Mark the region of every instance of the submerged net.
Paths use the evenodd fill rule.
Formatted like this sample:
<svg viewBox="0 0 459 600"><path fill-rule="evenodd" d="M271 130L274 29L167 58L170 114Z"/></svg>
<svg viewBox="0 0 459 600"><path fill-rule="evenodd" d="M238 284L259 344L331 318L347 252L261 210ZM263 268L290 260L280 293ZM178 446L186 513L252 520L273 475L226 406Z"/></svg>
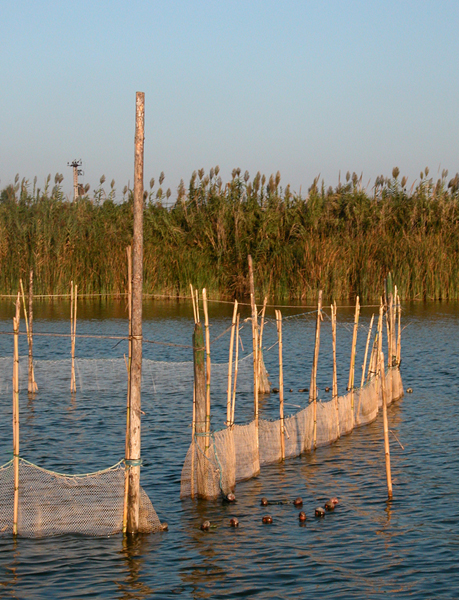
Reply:
<svg viewBox="0 0 459 600"><path fill-rule="evenodd" d="M248 479L258 474L262 466L278 462L282 459L281 444L281 420L270 421L259 418L258 429L258 440L255 420L245 425L236 425L210 434L207 444L200 443L201 436L193 441L187 453L182 471L181 484L181 498L197 496L211 499L232 492L236 483ZM341 436L349 433L356 427L364 425L375 420L382 405L381 383L379 377L374 377L360 389L355 389L345 395L327 402L316 402L316 420L314 424L314 407L312 403L295 414L284 419L284 428L285 458L294 457L319 447L331 444ZM385 376L387 405L403 396L403 386L399 368L394 367L387 370Z"/></svg>
<svg viewBox="0 0 459 600"><path fill-rule="evenodd" d="M81 534L102 536L114 534L123 530L124 483L125 469L122 461L110 468L92 474L70 476L43 469L19 457L19 475L18 534L27 537L36 537L69 534ZM13 532L14 477L14 458L0 468L0 532L9 533ZM140 498L139 531L145 533L161 530L161 523L146 492L141 487Z"/></svg>

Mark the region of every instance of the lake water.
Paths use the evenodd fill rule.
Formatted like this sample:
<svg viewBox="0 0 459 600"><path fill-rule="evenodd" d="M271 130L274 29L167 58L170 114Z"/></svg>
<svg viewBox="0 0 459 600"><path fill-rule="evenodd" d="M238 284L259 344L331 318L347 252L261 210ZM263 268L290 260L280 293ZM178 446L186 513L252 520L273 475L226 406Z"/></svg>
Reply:
<svg viewBox="0 0 459 600"><path fill-rule="evenodd" d="M125 540L121 534L108 537L64 536L36 539L0 535L0 597L24 599L102 598L107 599L182 598L459 598L459 373L459 304L403 304L402 375L405 388L414 390L389 408L391 454L394 500L387 502L381 417L331 446L263 469L258 477L236 486L237 505L180 499L180 473L191 436L192 387L183 362L191 361L192 308L185 303L151 301L144 305L144 337L151 341L173 344L144 343L145 359L168 362L160 381L146 380L142 395L142 484L162 521L168 521L169 531ZM97 358L92 379L87 365L77 376L77 395L70 396L69 338L36 336L34 342L39 391L33 399L21 392L21 456L41 466L62 472L82 473L107 467L124 457L125 386L112 378L109 363L127 352L127 341L77 338L76 353L79 359ZM283 308L285 411L292 414L307 403L307 395L297 390L309 386L315 325L313 308ZM124 302L79 302L77 334L126 335L127 326ZM69 304L35 300L35 333L69 333ZM12 453L10 373L3 360L0 378L0 464L8 462ZM344 307L338 310L339 387L341 394L347 385L354 310ZM331 384L331 337L328 317L323 321L318 382L324 402L331 397L323 390ZM277 351L273 308L268 310L264 337L265 361L273 385L277 385ZM211 340L225 331L231 321L232 305L210 303ZM252 419L253 402L248 381L241 380L241 391L237 398L236 423ZM225 417L225 384L213 388L212 415L214 429L222 428ZM362 308L355 381L360 383L360 367L372 308ZM0 301L0 332L11 332L14 307L10 299ZM212 345L212 361L223 363L228 359L228 332ZM334 512L316 520L313 510L334 495L341 501ZM260 412L265 416L278 417L278 394L263 399ZM12 336L0 335L0 357L12 357ZM251 342L249 325L243 322L241 358L249 354ZM308 521L301 527L292 500L301 495ZM199 527L205 517L216 527L204 533ZM262 496L281 503L264 508L259 505ZM274 524L263 526L261 517L269 511ZM239 519L239 529L228 527L232 515ZM20 339L20 354L27 354L24 337ZM249 317L248 307L242 307L242 319Z"/></svg>

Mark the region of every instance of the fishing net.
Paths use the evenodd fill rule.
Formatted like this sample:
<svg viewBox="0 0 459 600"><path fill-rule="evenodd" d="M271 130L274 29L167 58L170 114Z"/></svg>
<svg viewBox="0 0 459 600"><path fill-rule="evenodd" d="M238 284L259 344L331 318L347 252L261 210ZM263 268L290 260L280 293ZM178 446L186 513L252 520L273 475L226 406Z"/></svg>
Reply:
<svg viewBox="0 0 459 600"><path fill-rule="evenodd" d="M17 529L20 536L35 537L69 534L81 534L102 536L114 534L123 530L124 484L125 469L122 462L108 469L91 474L70 476L43 469L19 457L19 495ZM12 533L13 529L14 477L14 458L0 468L0 500L2 509L0 513L0 532ZM161 523L146 492L141 488L140 495L139 532L152 532L161 530Z"/></svg>
<svg viewBox="0 0 459 600"><path fill-rule="evenodd" d="M236 483L257 475L262 466L282 460L281 441L281 420L270 421L259 418L257 429L255 421L245 425L236 425L207 435L209 443L202 445L203 434L192 442L186 456L181 476L181 497L199 496L211 499L232 492ZM381 381L379 377L374 377L360 389L355 389L345 395L327 402L317 401L316 412L312 403L295 414L284 419L284 458L294 457L318 447L329 445L341 436L349 433L356 427L361 426L375 420L382 405ZM403 386L399 368L394 367L387 370L385 376L387 405L403 396Z"/></svg>

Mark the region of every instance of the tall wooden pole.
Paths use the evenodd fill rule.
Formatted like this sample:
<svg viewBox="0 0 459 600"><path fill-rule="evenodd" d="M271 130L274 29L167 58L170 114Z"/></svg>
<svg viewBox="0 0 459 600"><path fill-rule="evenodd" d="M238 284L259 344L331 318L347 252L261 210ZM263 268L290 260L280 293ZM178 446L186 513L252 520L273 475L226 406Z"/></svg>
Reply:
<svg viewBox="0 0 459 600"><path fill-rule="evenodd" d="M28 389L29 393L35 393L38 389L37 383L36 383L34 375L33 358L33 271L31 268L29 275L29 301L28 312L29 320L28 318L29 326L28 344L29 346L29 374Z"/></svg>
<svg viewBox="0 0 459 600"><path fill-rule="evenodd" d="M320 343L320 329L322 317L322 291L320 289L318 299L318 307L316 325L316 330L313 365L311 375L310 391L309 396L309 402L313 402L313 420L314 424L313 429L313 447L316 448L317 434L317 374Z"/></svg>
<svg viewBox="0 0 459 600"><path fill-rule="evenodd" d="M211 383L211 367L210 342L208 312L207 296L205 287L202 291L203 307L205 322L204 321L205 331L206 364L206 442L206 446L205 451L207 455L210 446L211 416L210 417L211 403L210 389Z"/></svg>
<svg viewBox="0 0 459 600"><path fill-rule="evenodd" d="M367 338L365 350L364 361L362 367L361 387L362 389L365 381L365 379L366 365L367 361L369 345L371 337L372 330L374 319L374 315L373 313L370 323Z"/></svg>
<svg viewBox="0 0 459 600"><path fill-rule="evenodd" d="M337 312L336 305L335 301L331 306L331 313L332 335L333 364L333 369L332 392L333 400L335 404L337 423L337 438L341 437L340 436L339 411L338 393L337 374L336 347L336 316Z"/></svg>
<svg viewBox="0 0 459 600"><path fill-rule="evenodd" d="M384 355L381 351L380 356L380 366L381 384L382 396L383 418L384 441L386 474L388 493L388 499L392 500L393 495L392 490L391 467L390 458L389 433L387 410L387 399L384 364Z"/></svg>
<svg viewBox="0 0 459 600"><path fill-rule="evenodd" d="M141 385L142 363L142 308L143 274L143 216L144 138L145 94L137 91L136 97L135 154L134 177L134 190L132 263L132 356L130 378L130 402L129 461L129 482L127 532L132 535L138 532L139 524L140 490L141 428Z"/></svg>
<svg viewBox="0 0 459 600"><path fill-rule="evenodd" d="M279 406L280 416L280 434L281 456L281 460L285 460L285 440L284 436L285 434L284 425L284 394L283 371L283 358L282 354L283 350L282 333L282 315L280 310L275 310L278 337L279 353L279 398L280 402Z"/></svg>
<svg viewBox="0 0 459 600"><path fill-rule="evenodd" d="M19 492L19 354L18 345L20 317L20 293L18 292L16 303L16 309L15 316L13 320L14 338L13 384L13 453L14 475L14 493L13 516L13 535L17 535Z"/></svg>
<svg viewBox="0 0 459 600"><path fill-rule="evenodd" d="M234 337L236 325L238 302L235 300L232 319L232 325L230 339L230 341L228 371L227 399L227 414L226 425L229 426L231 425L231 407L232 385L232 379L233 357Z"/></svg>
<svg viewBox="0 0 459 600"><path fill-rule="evenodd" d="M258 426L259 416L259 384L258 379L259 369L258 364L259 360L258 327L258 318L255 298L253 268L252 257L248 254L249 279L250 287L251 308L252 322L253 356L254 386L254 416L256 432L256 445L258 450L259 444Z"/></svg>
<svg viewBox="0 0 459 600"><path fill-rule="evenodd" d="M195 438L192 451L196 456L197 462L196 480L197 484L197 495L200 497L206 497L206 486L207 460L205 456L206 434L206 377L205 354L204 337L202 324L196 321L193 336L194 391L195 417ZM193 498L195 493L194 479L195 477L195 464L193 459L191 478L192 476L191 492ZM199 448L196 453L196 446Z"/></svg>
<svg viewBox="0 0 459 600"><path fill-rule="evenodd" d="M358 325L360 309L359 298L357 295L356 302L354 321L353 336L351 352L350 370L349 373L348 389L351 394L351 403L352 417L354 420L354 391L355 369L355 360L356 348Z"/></svg>
<svg viewBox="0 0 459 600"><path fill-rule="evenodd" d="M234 373L233 392L232 400L231 417L231 425L234 425L235 419L235 409L236 391L238 371L238 362L239 340L239 314L237 314L236 323L236 338L235 361L235 368Z"/></svg>
<svg viewBox="0 0 459 600"><path fill-rule="evenodd" d="M127 402L126 406L127 410L126 415L126 428L125 451L125 460L130 461L129 448L130 420L131 401L130 403L130 378L132 355L132 247L128 246L126 249L127 258L128 284L128 295L127 299L128 303L128 331L129 335L128 346L127 377ZM129 483L129 468L125 468L123 520L123 534L127 533L128 505Z"/></svg>

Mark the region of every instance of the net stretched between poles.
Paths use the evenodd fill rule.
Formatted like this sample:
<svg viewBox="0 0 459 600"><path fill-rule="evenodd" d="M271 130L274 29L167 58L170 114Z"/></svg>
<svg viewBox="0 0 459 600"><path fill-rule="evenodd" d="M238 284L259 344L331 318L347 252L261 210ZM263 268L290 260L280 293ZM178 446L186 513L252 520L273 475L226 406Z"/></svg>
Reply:
<svg viewBox="0 0 459 600"><path fill-rule="evenodd" d="M191 443L184 462L181 479L181 498L195 496L200 489L199 496L210 499L233 492L236 483L256 476L262 466L278 462L282 459L281 448L281 420L271 421L260 419L258 425L258 437L255 420L245 425L235 425L210 434L206 452L202 450L202 444L195 440ZM316 420L314 424L314 407L312 403L295 414L284 419L285 458L295 457L319 447L331 444L341 436L349 433L355 428L369 423L375 420L382 405L381 383L379 377L373 377L367 384L344 395L326 402L317 401L316 412ZM403 386L399 367L392 367L387 370L385 376L388 404L403 396Z"/></svg>

